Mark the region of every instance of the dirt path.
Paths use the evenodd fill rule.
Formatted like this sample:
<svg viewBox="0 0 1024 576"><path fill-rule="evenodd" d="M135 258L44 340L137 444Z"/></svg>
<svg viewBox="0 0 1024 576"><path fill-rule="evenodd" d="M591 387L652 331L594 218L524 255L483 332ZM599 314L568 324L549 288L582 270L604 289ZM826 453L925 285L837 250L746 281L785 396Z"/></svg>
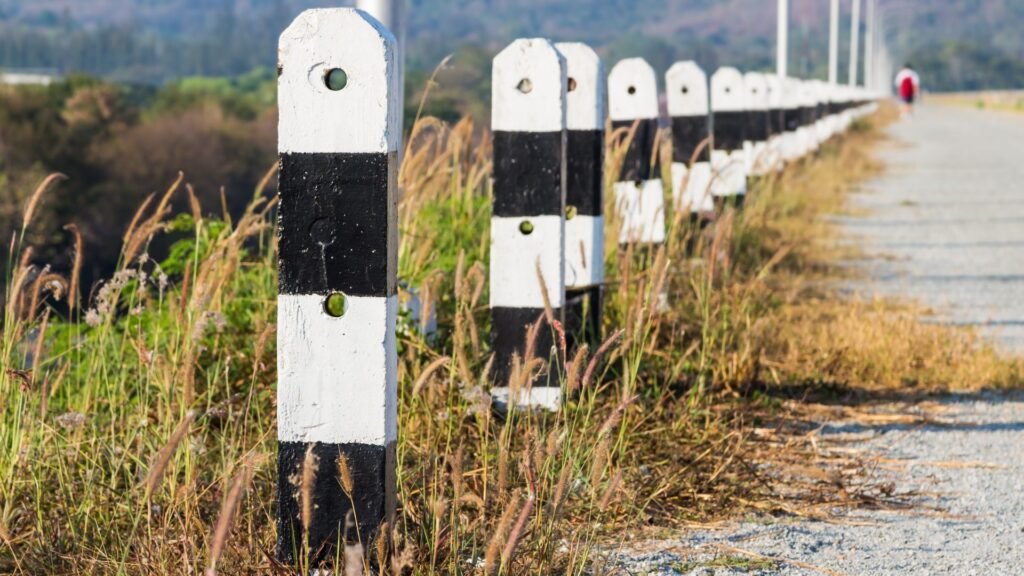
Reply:
<svg viewBox="0 0 1024 576"><path fill-rule="evenodd" d="M823 427L822 436L868 438L862 447L877 451L885 464L875 470L878 481L891 481L897 493L916 494L918 507L909 512L856 511L835 522L754 519L713 530L688 532L667 540L644 543L615 557L611 574L706 575L758 574L767 575L822 574L879 575L1024 575L1024 395L953 396L939 402L940 425L866 427L853 423L834 423ZM857 289L916 299L936 309L938 321L982 326L1013 352L1024 353L1024 271L1024 116L980 112L968 109L925 107L912 119L893 126L894 143L883 151L890 169L856 196L855 202L870 214L842 221L852 239L880 256L867 264L874 280Z"/></svg>

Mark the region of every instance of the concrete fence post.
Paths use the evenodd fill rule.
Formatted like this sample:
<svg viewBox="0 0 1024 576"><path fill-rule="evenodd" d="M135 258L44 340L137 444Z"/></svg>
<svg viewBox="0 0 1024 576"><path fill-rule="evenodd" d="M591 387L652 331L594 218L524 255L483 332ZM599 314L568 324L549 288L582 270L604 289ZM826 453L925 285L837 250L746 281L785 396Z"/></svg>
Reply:
<svg viewBox="0 0 1024 576"><path fill-rule="evenodd" d="M782 78L775 74L765 74L769 104L769 112L768 131L769 135L768 150L768 164L770 170L779 171L784 168L784 158L782 153L783 135L785 131L785 103Z"/></svg>
<svg viewBox="0 0 1024 576"><path fill-rule="evenodd" d="M747 100L748 108L744 147L748 153L748 163L747 167L749 175L755 177L766 176L770 170L767 151L770 132L770 98L766 76L758 72L749 72L744 75L744 88L747 93Z"/></svg>
<svg viewBox="0 0 1024 576"><path fill-rule="evenodd" d="M804 112L801 98L799 80L792 78L781 78L782 84L784 119L784 127L782 151L785 162L790 163L797 161L802 155L801 129Z"/></svg>
<svg viewBox="0 0 1024 576"><path fill-rule="evenodd" d="M803 144L802 157L811 154L817 150L819 146L819 142L817 128L818 114L819 114L817 97L813 82L809 80L799 80L799 91L803 112L803 120L801 130L803 134L802 140Z"/></svg>
<svg viewBox="0 0 1024 576"><path fill-rule="evenodd" d="M673 151L672 178L674 209L688 211L694 215L713 212L714 206L710 188L712 176L711 166L710 115L708 82L706 74L695 61L673 63L666 74L666 87L668 110L671 120Z"/></svg>
<svg viewBox="0 0 1024 576"><path fill-rule="evenodd" d="M535 383L524 383L521 390L510 384L515 357L521 358L525 352L529 327L545 314L545 303L551 305L556 323L564 322L565 284L566 128L566 102L567 80L566 60L551 42L545 39L518 39L494 57L492 73L492 126L494 142L493 193L490 258L490 304L492 319L492 340L495 357L493 373L498 386L491 391L499 402L506 402L509 407L539 407L557 411L561 402L561 390L553 369ZM534 348L545 361L555 341L552 334L555 327L546 322L539 332Z"/></svg>
<svg viewBox="0 0 1024 576"><path fill-rule="evenodd" d="M724 67L718 69L711 78L711 101L713 136L712 166L714 174L713 192L716 197L741 201L747 190L747 154L744 148L748 120L747 115L748 104L743 75L736 68Z"/></svg>
<svg viewBox="0 0 1024 576"><path fill-rule="evenodd" d="M637 123L636 132L625 153L621 171L614 186L616 208L623 219L619 237L619 244L662 244L665 240L665 218L664 195L658 151L655 146L658 132L658 96L656 75L652 67L642 58L630 58L618 62L609 73L608 92L612 130L630 129Z"/></svg>
<svg viewBox="0 0 1024 576"><path fill-rule="evenodd" d="M556 47L566 59L567 75L567 143L566 160L567 168L565 225L566 331L570 338L595 344L601 341L602 295L604 279L604 222L603 211L605 124L607 116L607 81L602 61L593 49L583 43L557 43Z"/></svg>
<svg viewBox="0 0 1024 576"><path fill-rule="evenodd" d="M303 554L313 566L328 564L341 553L336 546L358 546L370 552L383 521L392 522L395 508L395 444L397 437L396 275L398 238L395 190L396 186L400 91L396 70L396 42L391 33L370 16L355 9L322 9L303 12L281 36L279 54L279 143L280 163L278 341L278 559L287 564L300 563ZM348 476L350 491L343 487L342 476Z"/></svg>

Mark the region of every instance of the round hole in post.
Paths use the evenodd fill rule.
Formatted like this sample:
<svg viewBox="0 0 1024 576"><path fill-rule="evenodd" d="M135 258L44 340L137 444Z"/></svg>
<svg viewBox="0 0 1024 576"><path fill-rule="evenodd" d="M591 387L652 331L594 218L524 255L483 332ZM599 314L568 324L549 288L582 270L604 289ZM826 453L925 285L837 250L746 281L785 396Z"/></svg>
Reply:
<svg viewBox="0 0 1024 576"><path fill-rule="evenodd" d="M341 318L347 310L347 298L342 292L335 292L328 295L324 302L324 310L327 315L334 318Z"/></svg>
<svg viewBox="0 0 1024 576"><path fill-rule="evenodd" d="M688 94L689 92L689 87L685 85L683 87L682 85L681 92L684 94Z"/></svg>
<svg viewBox="0 0 1024 576"><path fill-rule="evenodd" d="M340 68L332 68L327 70L324 76L324 82L327 88L332 91L339 91L345 88L348 82L348 77L346 72Z"/></svg>
<svg viewBox="0 0 1024 576"><path fill-rule="evenodd" d="M519 226L519 231L524 235L528 235L532 234L535 228L533 223L528 220L523 220Z"/></svg>
<svg viewBox="0 0 1024 576"><path fill-rule="evenodd" d="M565 212L565 216L566 220L571 220L575 218L578 214L578 210L576 206L572 205L567 205Z"/></svg>
<svg viewBox="0 0 1024 576"><path fill-rule="evenodd" d="M570 92L574 92L577 87L577 83L575 79L576 78L569 77L567 83L567 91Z"/></svg>
<svg viewBox="0 0 1024 576"><path fill-rule="evenodd" d="M627 90L628 94L633 95L637 92L635 91L637 91L635 86L629 86Z"/></svg>
<svg viewBox="0 0 1024 576"><path fill-rule="evenodd" d="M517 90L524 94L528 94L532 91L533 87L532 82L529 78L523 78L517 85Z"/></svg>
<svg viewBox="0 0 1024 576"><path fill-rule="evenodd" d="M725 87L724 91L728 94L731 93L731 87Z"/></svg>

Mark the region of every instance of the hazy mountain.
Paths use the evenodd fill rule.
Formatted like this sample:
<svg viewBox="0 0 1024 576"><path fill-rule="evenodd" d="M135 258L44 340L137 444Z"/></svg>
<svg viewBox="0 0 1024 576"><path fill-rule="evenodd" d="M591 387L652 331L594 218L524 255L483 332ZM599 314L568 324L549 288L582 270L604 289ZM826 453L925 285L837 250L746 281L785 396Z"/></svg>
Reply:
<svg viewBox="0 0 1024 576"><path fill-rule="evenodd" d="M80 70L138 82L157 82L181 75L239 73L260 65L272 66L277 33L302 9L313 6L348 5L352 1L294 0L0 0L0 66ZM775 3L770 0L411 0L409 57L413 68L429 69L445 55L465 45L475 45L490 53L517 36L542 36L589 41L611 59L629 55L645 55L660 69L677 58L695 58L708 66L730 63L749 68L771 68L774 57ZM1024 86L1024 36L1018 32L1024 24L1024 3L1019 0L880 0L889 15L888 35L895 57L918 60L930 86L942 88ZM791 70L804 75L824 75L828 3L823 0L792 0L793 21ZM844 0L843 45L848 41L850 0ZM841 68L846 69L844 49Z"/></svg>

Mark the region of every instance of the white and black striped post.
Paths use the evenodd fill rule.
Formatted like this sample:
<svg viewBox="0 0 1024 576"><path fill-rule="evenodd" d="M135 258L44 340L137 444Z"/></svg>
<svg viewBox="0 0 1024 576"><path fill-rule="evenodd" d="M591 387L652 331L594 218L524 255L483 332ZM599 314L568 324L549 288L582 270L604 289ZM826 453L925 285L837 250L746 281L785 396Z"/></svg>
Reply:
<svg viewBox="0 0 1024 576"><path fill-rule="evenodd" d="M607 117L606 77L602 61L593 49L583 43L559 43L555 45L565 58L567 70L567 143L566 158L567 170L565 224L566 333L574 341L599 343L601 339L602 297L604 278L604 218L603 214L605 122Z"/></svg>
<svg viewBox="0 0 1024 576"><path fill-rule="evenodd" d="M706 74L696 62L687 61L674 63L666 73L666 86L668 110L671 120L673 151L672 178L674 209L687 211L698 218L701 214L713 212L714 204L710 190L712 175L711 165L710 118L708 83Z"/></svg>
<svg viewBox="0 0 1024 576"><path fill-rule="evenodd" d="M799 80L792 78L781 78L782 83L784 130L782 138L782 155L786 163L797 162L803 154L801 127L804 121L804 111L801 98Z"/></svg>
<svg viewBox="0 0 1024 576"><path fill-rule="evenodd" d="M748 121L747 114L747 97L742 73L731 67L721 67L711 77L711 101L713 136L712 166L714 174L713 193L716 197L728 201L741 202L747 191L747 154L744 148Z"/></svg>
<svg viewBox="0 0 1024 576"><path fill-rule="evenodd" d="M625 153L622 169L614 185L616 207L623 220L618 242L622 245L633 244L657 245L665 242L665 218L664 195L658 151L655 146L658 132L658 96L656 75L652 67L642 58L630 58L618 62L611 70L608 81L610 116L613 130L629 129L638 124L634 137Z"/></svg>
<svg viewBox="0 0 1024 576"><path fill-rule="evenodd" d="M816 89L813 81L809 80L800 80L800 90L801 100L804 111L804 120L802 129L804 134L803 139L804 144L803 155L808 155L814 153L819 147L820 143L818 130L819 104L816 94Z"/></svg>
<svg viewBox="0 0 1024 576"><path fill-rule="evenodd" d="M556 320L562 323L565 300L565 261L566 149L567 145L566 118L567 71L565 58L547 39L518 39L494 57L492 73L492 126L494 141L493 193L490 258L490 300L495 381L498 385L491 393L510 407L539 407L557 411L561 402L561 390L552 370L547 377L516 391L518 397L511 399L509 381L515 358L524 356L529 327L545 314L545 300L553 307ZM545 358L553 344L553 326L545 326L539 331L535 350Z"/></svg>
<svg viewBox="0 0 1024 576"><path fill-rule="evenodd" d="M782 149L784 140L786 114L783 82L781 77L775 74L765 74L769 104L769 134L768 153L770 170L779 171L784 168L785 162Z"/></svg>
<svg viewBox="0 0 1024 576"><path fill-rule="evenodd" d="M770 170L767 148L770 135L770 110L768 86L766 76L758 72L749 72L744 75L744 88L747 93L747 122L744 146L748 153L748 163L747 167L749 175L753 177L759 177L767 175Z"/></svg>
<svg viewBox="0 0 1024 576"><path fill-rule="evenodd" d="M388 30L360 10L341 8L304 11L281 36L279 54L279 145L280 161L278 341L278 559L287 564L297 564L304 553L313 566L330 565L342 546L359 542L370 551L382 522L392 520L395 507L395 445L397 434L396 274L398 245L396 187L400 91L396 71L396 41ZM346 461L352 483L351 494L343 491L339 471L341 459Z"/></svg>

